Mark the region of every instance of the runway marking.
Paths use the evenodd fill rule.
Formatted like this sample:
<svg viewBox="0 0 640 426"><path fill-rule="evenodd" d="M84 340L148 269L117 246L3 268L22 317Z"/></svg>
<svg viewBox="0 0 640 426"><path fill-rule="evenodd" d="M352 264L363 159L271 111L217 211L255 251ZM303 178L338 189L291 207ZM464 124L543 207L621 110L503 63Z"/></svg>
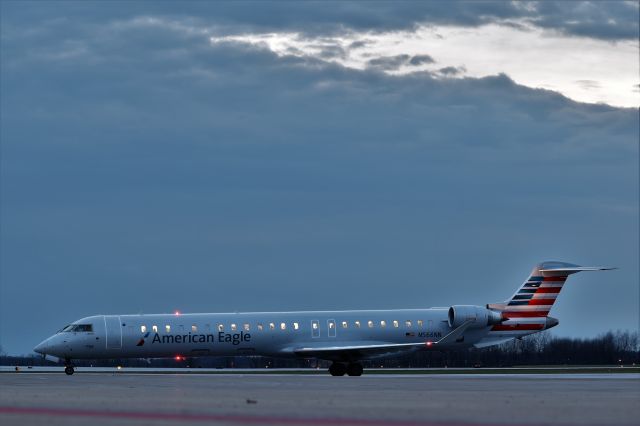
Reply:
<svg viewBox="0 0 640 426"><path fill-rule="evenodd" d="M305 418L283 417L249 416L240 415L192 414L163 413L153 412L139 412L92 410L60 408L28 407L0 407L0 414L28 415L43 416L104 418L134 420L147 420L191 422L212 422L227 423L260 424L302 425L367 426L483 426L483 424L477 423L413 421L393 420L373 420L349 418ZM506 426L516 426L514 425L502 425Z"/></svg>

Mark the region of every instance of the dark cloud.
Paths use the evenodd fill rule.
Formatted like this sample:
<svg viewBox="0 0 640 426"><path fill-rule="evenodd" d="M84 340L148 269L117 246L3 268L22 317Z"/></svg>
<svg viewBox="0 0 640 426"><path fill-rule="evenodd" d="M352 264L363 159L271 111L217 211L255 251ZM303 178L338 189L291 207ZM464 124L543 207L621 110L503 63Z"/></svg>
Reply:
<svg viewBox="0 0 640 426"><path fill-rule="evenodd" d="M445 76L457 76L466 72L466 68L463 66L457 67L451 66L447 66L449 67L444 67L438 70L438 74Z"/></svg>
<svg viewBox="0 0 640 426"><path fill-rule="evenodd" d="M253 2L153 2L130 2L125 9L119 2L88 1L83 3L71 2L34 2L31 7L24 7L28 2L7 2L2 6L6 13L21 15L21 19L33 19L46 20L62 10L69 21L93 22L108 19L116 20L132 16L157 16L191 20L210 25L219 33L258 31L262 32L281 31L292 31L316 35L342 33L347 30L368 31L388 31L410 29L421 24L476 26L494 22L521 28L522 24L516 21L521 20L540 27L554 29L571 35L584 36L612 40L635 40L639 37L638 2L602 1L541 1L519 2L494 1L406 2L379 1L373 3L365 2L334 2L329 6L323 1L288 2L257 1Z"/></svg>
<svg viewBox="0 0 640 426"><path fill-rule="evenodd" d="M26 352L61 325L83 316L98 313L261 310L418 307L500 301L510 295L536 261L553 258L580 263L620 266L611 274L579 276L581 292L563 294L553 314L561 319L560 334L592 335L609 328L632 328L637 322L638 232L638 110L576 103L553 92L522 87L503 75L479 79L433 79L426 73L392 77L374 70L357 71L316 60L277 56L265 50L235 43L211 44L205 33L155 22L119 18L109 5L93 4L110 18L78 19L96 12L82 4L55 14L47 3L38 3L28 19L3 3L1 157L0 333L5 351ZM601 292L603 278L616 292ZM184 13L170 22L189 23ZM494 277L478 284L478 273Z"/></svg>
<svg viewBox="0 0 640 426"><path fill-rule="evenodd" d="M320 46L320 52L319 57L323 59L346 58L346 52L344 48L336 44L332 45L326 45ZM308 47L317 47L312 45L311 45Z"/></svg>
<svg viewBox="0 0 640 426"><path fill-rule="evenodd" d="M435 62L435 60L429 55L424 54L422 55L415 55L410 59L409 64L415 66L426 64L436 63Z"/></svg>
<svg viewBox="0 0 640 426"><path fill-rule="evenodd" d="M357 40L359 41L355 41L349 44L349 49L358 49L367 46L371 42L363 40Z"/></svg>
<svg viewBox="0 0 640 426"><path fill-rule="evenodd" d="M395 70L408 63L411 57L406 54L402 54L398 55L379 57L367 61L367 66L369 67L387 71L391 70Z"/></svg>
<svg viewBox="0 0 640 426"><path fill-rule="evenodd" d="M528 16L536 25L547 28L559 30L568 34L610 40L624 39L637 40L640 36L639 2L625 1L608 1L556 2L540 1L535 3L535 11Z"/></svg>

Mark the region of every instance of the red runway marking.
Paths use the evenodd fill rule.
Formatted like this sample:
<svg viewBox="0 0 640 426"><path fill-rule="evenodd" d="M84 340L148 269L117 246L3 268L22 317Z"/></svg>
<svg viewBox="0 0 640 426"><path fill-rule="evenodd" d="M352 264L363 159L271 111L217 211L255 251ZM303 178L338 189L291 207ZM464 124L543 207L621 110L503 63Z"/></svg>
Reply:
<svg viewBox="0 0 640 426"><path fill-rule="evenodd" d="M25 407L0 407L0 414L15 414L45 416L101 418L136 420L147 420L191 422L208 422L258 424L309 425L323 425L346 426L350 425L363 426L381 426L385 425L394 426L481 426L481 424L471 423L429 422L394 420L376 420L340 418L309 418L275 417L232 415L198 414L185 414L150 412L107 411L101 410L87 410L64 408Z"/></svg>

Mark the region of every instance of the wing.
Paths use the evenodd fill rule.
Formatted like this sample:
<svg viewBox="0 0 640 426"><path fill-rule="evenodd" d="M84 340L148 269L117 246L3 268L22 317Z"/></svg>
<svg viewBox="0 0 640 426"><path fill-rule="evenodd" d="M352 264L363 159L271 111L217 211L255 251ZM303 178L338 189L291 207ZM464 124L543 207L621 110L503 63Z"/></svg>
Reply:
<svg viewBox="0 0 640 426"><path fill-rule="evenodd" d="M301 347L288 349L287 352L292 351L296 356L307 358L317 358L335 361L352 361L373 358L423 349L430 349L458 342L462 339L464 333L474 320L468 320L452 331L437 341L430 341L415 343L404 343L400 344L394 343L349 344L328 346L321 346Z"/></svg>

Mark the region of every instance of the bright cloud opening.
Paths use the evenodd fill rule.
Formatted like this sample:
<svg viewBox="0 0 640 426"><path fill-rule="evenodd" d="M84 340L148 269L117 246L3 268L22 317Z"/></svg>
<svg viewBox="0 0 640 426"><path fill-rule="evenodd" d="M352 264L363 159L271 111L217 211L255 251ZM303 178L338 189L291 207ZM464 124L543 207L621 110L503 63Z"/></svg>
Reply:
<svg viewBox="0 0 640 426"><path fill-rule="evenodd" d="M334 36L315 36L290 32L231 35L210 38L212 43L237 42L266 47L280 56L312 57L356 69L375 68L392 75L399 75L426 70L437 78L482 77L504 73L521 85L556 91L576 101L590 103L602 103L622 107L640 107L640 66L638 61L639 45L637 41L619 41L613 42L584 37L568 36L553 30L542 29L522 22L513 22L475 27L445 26L422 26L412 31L381 32L351 32Z"/></svg>

